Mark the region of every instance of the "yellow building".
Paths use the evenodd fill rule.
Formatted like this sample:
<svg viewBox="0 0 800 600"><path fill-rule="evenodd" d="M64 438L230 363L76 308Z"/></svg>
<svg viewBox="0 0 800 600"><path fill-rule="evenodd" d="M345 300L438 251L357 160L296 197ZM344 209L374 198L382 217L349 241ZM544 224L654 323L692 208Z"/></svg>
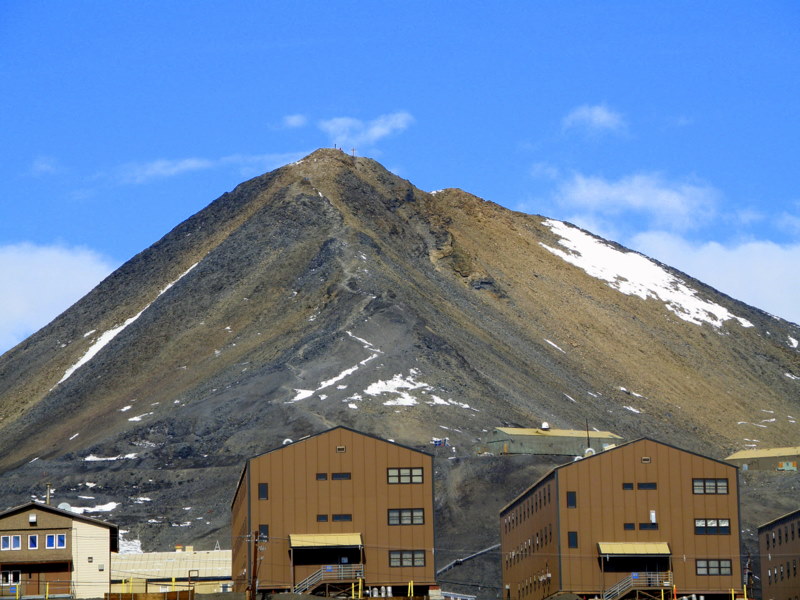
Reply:
<svg viewBox="0 0 800 600"><path fill-rule="evenodd" d="M800 446L787 447L745 450L737 452L727 457L725 460L742 468L742 470L752 470L786 471L797 472L800 459Z"/></svg>
<svg viewBox="0 0 800 600"><path fill-rule="evenodd" d="M111 562L111 592L116 593L137 593L179 591L194 589L196 594L204 594L231 591L231 550L219 550L197 551L191 546L180 546L171 552L131 553L115 555Z"/></svg>

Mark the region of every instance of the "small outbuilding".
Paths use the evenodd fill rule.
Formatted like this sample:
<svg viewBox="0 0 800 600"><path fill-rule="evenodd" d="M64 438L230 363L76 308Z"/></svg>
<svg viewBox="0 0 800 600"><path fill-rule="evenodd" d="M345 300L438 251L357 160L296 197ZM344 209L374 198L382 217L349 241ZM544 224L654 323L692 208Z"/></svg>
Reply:
<svg viewBox="0 0 800 600"><path fill-rule="evenodd" d="M727 457L726 461L738 466L743 470L756 470L779 471L797 472L800 458L800 446L786 447L777 448L745 450L737 452Z"/></svg>
<svg viewBox="0 0 800 600"><path fill-rule="evenodd" d="M177 546L173 552L128 553L112 555L111 566L111 593L134 594L161 592L182 592L191 590L198 594L206 594L232 591L233 586L231 574L232 554L231 550L195 550L193 546Z"/></svg>
<svg viewBox="0 0 800 600"><path fill-rule="evenodd" d="M612 447L623 442L623 438L613 433L605 431L572 430L562 429L551 429L544 423L541 428L522 428L500 427L494 429L487 444L489 452L496 454L526 454L583 456L587 454L593 454Z"/></svg>

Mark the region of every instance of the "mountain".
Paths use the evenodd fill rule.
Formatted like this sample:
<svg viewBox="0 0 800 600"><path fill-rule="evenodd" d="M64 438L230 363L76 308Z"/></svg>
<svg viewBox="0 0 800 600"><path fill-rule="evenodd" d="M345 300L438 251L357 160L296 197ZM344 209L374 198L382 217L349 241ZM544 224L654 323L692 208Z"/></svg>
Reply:
<svg viewBox="0 0 800 600"><path fill-rule="evenodd" d="M298 438L340 424L433 452L437 457L437 567L498 542L497 509L563 458L479 455L487 436L495 426L535 426L547 420L553 427L610 430L628 439L646 436L720 459L740 448L797 445L800 410L800 328L724 295L691 277L566 223L511 211L457 189L426 193L371 160L324 148L303 159L239 185L135 256L49 325L0 357L0 508L43 496L49 482L56 500L114 521L147 550L164 549L174 543L229 544L229 505L244 459ZM743 519L751 546L755 525L796 507L797 474L746 473L742 475ZM473 564L448 571L445 580L480 584L484 592L499 584L499 557L489 553ZM446 437L450 446L432 446L432 439Z"/></svg>

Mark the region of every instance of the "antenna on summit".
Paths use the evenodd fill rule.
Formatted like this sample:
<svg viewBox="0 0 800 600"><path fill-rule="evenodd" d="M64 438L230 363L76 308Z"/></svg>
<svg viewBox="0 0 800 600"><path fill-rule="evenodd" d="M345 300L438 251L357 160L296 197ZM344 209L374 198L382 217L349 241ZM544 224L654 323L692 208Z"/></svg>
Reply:
<svg viewBox="0 0 800 600"><path fill-rule="evenodd" d="M354 148L351 149L352 155L354 158L356 154L356 149Z"/></svg>

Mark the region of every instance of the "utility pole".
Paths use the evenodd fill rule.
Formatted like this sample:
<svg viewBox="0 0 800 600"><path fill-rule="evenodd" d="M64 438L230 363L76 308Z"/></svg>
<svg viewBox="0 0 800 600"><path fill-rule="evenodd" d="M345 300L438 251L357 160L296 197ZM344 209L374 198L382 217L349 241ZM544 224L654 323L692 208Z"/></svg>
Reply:
<svg viewBox="0 0 800 600"><path fill-rule="evenodd" d="M257 588L258 550L258 541L259 533L257 530L253 532L253 562L250 580L250 589L249 600L255 600L257 593L256 586Z"/></svg>

